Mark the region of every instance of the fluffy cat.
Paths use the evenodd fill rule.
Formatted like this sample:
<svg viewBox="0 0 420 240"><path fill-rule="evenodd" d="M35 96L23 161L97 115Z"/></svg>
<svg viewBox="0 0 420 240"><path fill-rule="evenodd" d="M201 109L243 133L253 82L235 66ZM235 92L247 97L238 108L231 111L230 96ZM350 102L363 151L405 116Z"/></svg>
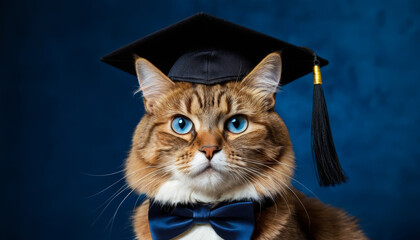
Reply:
<svg viewBox="0 0 420 240"><path fill-rule="evenodd" d="M357 224L356 220L339 209L325 205L316 199L307 197L292 187L291 180L295 166L293 149L285 124L274 110L275 96L280 80L282 63L280 54L275 52L268 55L241 81L212 85L206 85L172 81L158 69L145 59L137 57L135 64L140 87L143 94L146 113L136 128L132 142L132 148L126 162L126 178L130 186L138 192L146 194L148 198L169 205L201 203L213 203L246 199L257 203L269 198L273 203L255 213L256 223L252 239L332 239L336 240L367 239ZM152 239L148 221L149 199L136 209L133 219L137 239ZM221 239L209 225L196 225L176 238L178 239Z"/></svg>

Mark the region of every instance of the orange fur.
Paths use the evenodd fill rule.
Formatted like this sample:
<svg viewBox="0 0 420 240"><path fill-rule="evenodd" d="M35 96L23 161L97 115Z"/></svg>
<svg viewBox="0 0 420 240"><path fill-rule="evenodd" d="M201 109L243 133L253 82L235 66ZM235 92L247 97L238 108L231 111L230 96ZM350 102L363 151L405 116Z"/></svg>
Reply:
<svg viewBox="0 0 420 240"><path fill-rule="evenodd" d="M136 128L133 138L132 148L126 163L126 178L129 185L139 193L143 193L150 197L155 197L159 189L170 180L179 178L191 191L196 192L216 201L221 200L224 194L242 189L245 184L250 184L254 188L259 199L270 198L276 201L274 205L256 214L257 219L253 239L366 239L353 218L348 217L342 210L327 206L315 199L307 198L292 187L291 182L295 165L292 145L285 125L274 109L274 96L281 72L281 60L278 52L268 56L241 82L231 82L211 86L181 82L174 84L158 70L145 60L140 58L136 62L138 66L140 86L144 85L141 78L150 74L161 79L155 82L160 86L153 86L154 82L147 82L147 89L160 89L152 94L145 94L146 113ZM193 170L191 163L199 148L209 143L222 149L226 156L226 172L211 169L208 176L216 176L214 182L209 180L206 186L199 185L196 176L190 174ZM148 200L136 210L134 217L134 228L138 239L151 239L147 220ZM247 117L248 127L243 133L235 134L226 130L225 123L231 117L239 114ZM188 118L194 123L193 131L183 135L175 133L171 128L171 121L180 114ZM224 184L217 184L221 178Z"/></svg>

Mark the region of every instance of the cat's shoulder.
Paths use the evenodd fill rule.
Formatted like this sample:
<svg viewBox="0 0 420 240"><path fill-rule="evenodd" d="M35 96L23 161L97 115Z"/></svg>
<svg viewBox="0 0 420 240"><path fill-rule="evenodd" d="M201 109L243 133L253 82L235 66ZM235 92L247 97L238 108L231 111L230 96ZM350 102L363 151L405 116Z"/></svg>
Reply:
<svg viewBox="0 0 420 240"><path fill-rule="evenodd" d="M299 192L298 196L300 201L295 201L295 208L297 221L313 240L322 239L347 240L360 240L367 239L358 224L358 220L343 210L324 203L317 199L312 197L307 197Z"/></svg>
<svg viewBox="0 0 420 240"><path fill-rule="evenodd" d="M140 240L152 240L152 237L149 229L148 214L150 200L146 199L140 206L138 206L133 217L134 223L134 230L136 234L137 239Z"/></svg>

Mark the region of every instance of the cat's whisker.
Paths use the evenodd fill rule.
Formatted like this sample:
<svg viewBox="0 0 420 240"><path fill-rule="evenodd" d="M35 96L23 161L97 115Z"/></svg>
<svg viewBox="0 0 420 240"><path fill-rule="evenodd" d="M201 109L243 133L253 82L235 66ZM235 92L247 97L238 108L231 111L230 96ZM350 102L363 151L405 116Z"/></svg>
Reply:
<svg viewBox="0 0 420 240"><path fill-rule="evenodd" d="M93 226L97 221L100 218L111 203L117 197L127 189L131 187L126 183L121 187L110 197L96 209L98 209L102 207L102 206L106 204L106 205L95 220L94 221L91 226ZM152 174L156 174L160 172L163 169L158 169L158 170L151 172L147 174L141 178L136 181L136 184L141 181L145 178Z"/></svg>
<svg viewBox="0 0 420 240"><path fill-rule="evenodd" d="M270 185L264 178L268 177L255 170L251 168L248 169L241 166L236 166L240 169L244 170L246 174L252 178L253 182L254 183L258 183L260 186L261 187L266 190L267 193L269 198L274 202L275 202L275 199L271 192L268 190L263 186L253 177L251 173L257 174L257 175L261 176L263 181L268 185ZM276 215L278 211L277 206L278 205L275 205L276 213ZM290 212L290 209L288 205L287 201L285 198L287 205L287 206ZM283 199L282 195L281 196Z"/></svg>
<svg viewBox="0 0 420 240"><path fill-rule="evenodd" d="M132 210L134 213L135 209L136 208L140 198L145 195L141 194L139 194L133 206L133 210Z"/></svg>
<svg viewBox="0 0 420 240"><path fill-rule="evenodd" d="M275 182L280 185L285 187L292 192L292 193L296 198L299 202L300 204L303 208L307 216L309 222L310 224L310 218L306 208L300 199L292 189L286 184L281 181L277 181L277 179L271 179ZM285 176L289 176L287 174L281 173L281 172L277 170L272 168L272 169ZM257 171L255 173L259 174L261 173ZM270 168L272 167L266 166Z"/></svg>
<svg viewBox="0 0 420 240"><path fill-rule="evenodd" d="M268 197L273 203L277 202L275 200L275 198L271 192L271 191L268 190L259 182L257 180L252 174L246 172L245 175L249 177L247 178L251 178L252 182L252 184L255 184L259 186L260 188L265 190L266 194L264 197ZM277 204L274 204L276 215L278 212ZM266 184L270 184L263 178L262 179ZM281 193L280 196L282 197ZM289 208L288 204L287 207ZM246 170L248 169L243 169ZM261 213L261 208L260 210ZM261 207L261 205L259 206ZM290 212L290 209L289 210Z"/></svg>
<svg viewBox="0 0 420 240"><path fill-rule="evenodd" d="M102 193L111 188L126 178L124 177L126 176L122 177L118 180L109 186L100 191L99 192L92 195L87 198L90 198L94 197Z"/></svg>
<svg viewBox="0 0 420 240"><path fill-rule="evenodd" d="M101 207L105 204L112 198L120 191L123 191L129 187L128 184L125 184L122 186L102 204L97 208L97 209ZM137 173L144 169L148 168L146 167L147 168L139 169L129 174L126 175L121 179L117 181L120 181L124 179L127 178L127 177ZM107 188L113 187L111 186ZM112 184L114 185L117 183ZM106 190L105 188L103 191ZM126 187L125 188L125 189L122 188Z"/></svg>
<svg viewBox="0 0 420 240"><path fill-rule="evenodd" d="M305 206L297 195L289 186L285 185L293 194L299 202L300 204L303 208L307 216L308 220L308 224L310 225L311 223L309 214Z"/></svg>
<svg viewBox="0 0 420 240"><path fill-rule="evenodd" d="M291 214L291 210L289 206L289 200L288 202L287 197L283 196L282 192L286 190L282 187L280 187L279 190L279 192L277 192L282 198L286 203L286 205L290 214ZM284 186L288 187L287 184L286 184L281 181L279 181L276 179L271 178L271 180L273 180L275 184L282 186ZM256 170L254 172L259 175L263 177L267 177L267 176L263 174ZM276 215L277 213L277 204L276 206Z"/></svg>
<svg viewBox="0 0 420 240"><path fill-rule="evenodd" d="M293 169L296 167L293 165L291 165L283 162L278 159L277 159L273 157L268 156L264 155L267 157L272 161L277 163L288 167ZM257 148L254 148L256 149L252 149L260 153L263 153L261 149ZM277 154L277 153L273 151L269 149L264 149L264 151L268 151L269 152L271 151L271 153L276 154ZM249 150L249 148L239 148L237 149Z"/></svg>
<svg viewBox="0 0 420 240"><path fill-rule="evenodd" d="M127 177L137 173L145 169L152 168L157 168L153 166L149 166L139 169L136 170L129 174L126 174L115 182L109 186L94 194L88 197L89 198L91 198L100 194L104 192L114 186L118 183L127 178ZM124 169L123 171L125 171ZM119 172L121 172L120 170Z"/></svg>
<svg viewBox="0 0 420 240"><path fill-rule="evenodd" d="M103 203L98 207L95 210L95 211L99 209L106 204L106 205L95 219L91 225L91 227L95 225L98 220L103 214L109 205L115 198L116 197L120 194L126 189L129 188L128 184L126 183L110 197Z"/></svg>
<svg viewBox="0 0 420 240"><path fill-rule="evenodd" d="M320 198L317 195L302 183L293 177L286 174L274 168L269 166L266 164L259 162L255 160L249 159L243 159L244 161L248 161L248 162L256 164L261 166L266 167L288 178L292 181L295 182L303 187L311 194L317 198Z"/></svg>
<svg viewBox="0 0 420 240"><path fill-rule="evenodd" d="M96 210L100 208L105 205L108 206L110 202L112 202L115 197L116 197L122 192L129 188L129 185L126 183L123 185L116 191L105 201L99 206L94 210Z"/></svg>
<svg viewBox="0 0 420 240"><path fill-rule="evenodd" d="M125 171L125 169L123 169L115 172L104 174L96 174L86 173L82 172L82 174L93 177L102 177L111 176L121 173Z"/></svg>
<svg viewBox="0 0 420 240"><path fill-rule="evenodd" d="M154 181L148 181L144 186L143 184L143 188L147 188L152 184L156 184L154 185L159 184ZM163 168L162 170L161 168L162 171L164 171L164 174L162 175L159 176L161 177L165 177L171 173L169 172L165 172ZM139 183L138 186L136 186L137 189L140 185ZM161 172L157 172L156 174L157 174Z"/></svg>
<svg viewBox="0 0 420 240"><path fill-rule="evenodd" d="M120 203L117 208L115 212L114 213L114 214L108 223L107 228L109 224L111 224L111 228L110 231L112 231L113 224L116 217L118 211L123 203L135 190L135 188L133 188L124 198Z"/></svg>
<svg viewBox="0 0 420 240"><path fill-rule="evenodd" d="M141 186L141 181L146 178L152 178L163 172L164 174L160 176L165 176L169 173L163 168L159 168L161 169L158 169L145 175L139 179L135 181L132 185L132 186L134 189L138 189L140 191L139 187ZM148 182L144 185L142 185L143 189L146 189L149 185L151 182L155 182L151 179L150 181L146 181Z"/></svg>
<svg viewBox="0 0 420 240"><path fill-rule="evenodd" d="M154 176L164 170L165 169L157 169L156 171L152 172L149 173L144 176L136 181L135 184L137 184L137 186L133 188L132 189L124 198L120 203L115 211L113 216L110 220L107 225L107 229L110 225L110 231L112 231L114 221L118 211L123 203L140 185L139 183L146 177L148 177L148 175L152 174L152 176ZM104 208L103 212L107 208L110 203L114 200L116 196L108 203L108 205ZM118 195L120 194L128 188L127 186L125 189L121 191ZM152 181L149 181L146 185L147 185ZM164 174L165 175L168 173Z"/></svg>
<svg viewBox="0 0 420 240"><path fill-rule="evenodd" d="M250 181L240 174L237 174L239 173L233 171L232 173L231 171L231 176L235 177L235 178L239 180L237 181L240 181L242 185L244 185L252 182L250 182ZM232 168L233 167L228 164L228 166Z"/></svg>
<svg viewBox="0 0 420 240"><path fill-rule="evenodd" d="M122 177L118 180L109 186L102 190L97 193L94 194L88 197L89 198L91 198L100 194L104 192L114 186L118 183L125 179L126 179L126 177L130 176L137 173L142 170L147 168L149 167L144 167L146 168L139 169L129 174L127 174Z"/></svg>
<svg viewBox="0 0 420 240"><path fill-rule="evenodd" d="M251 168L248 168L248 169L244 167L236 165L233 165L235 169L236 168L246 172L242 172L244 175L245 173L248 178L251 178L252 181L247 180L252 184L255 183L259 183L258 182L251 173L258 174L258 175L262 174L260 173L255 170ZM269 186L269 183L265 181L265 179L263 178L262 180L266 182ZM266 188L260 185L263 189L267 189ZM242 174L234 172L232 172L240 175ZM262 177L267 177L268 176L264 176ZM271 194L272 193L268 192L269 193Z"/></svg>

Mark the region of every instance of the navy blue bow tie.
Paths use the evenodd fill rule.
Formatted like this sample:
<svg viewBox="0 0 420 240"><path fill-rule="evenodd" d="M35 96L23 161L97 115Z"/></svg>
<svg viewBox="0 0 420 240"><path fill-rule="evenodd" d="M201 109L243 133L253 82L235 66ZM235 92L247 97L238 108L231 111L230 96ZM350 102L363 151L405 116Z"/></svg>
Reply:
<svg viewBox="0 0 420 240"><path fill-rule="evenodd" d="M222 238L228 240L248 240L251 238L255 225L253 202L239 202L222 204L212 209L209 205L200 204L200 205L189 207L180 207L180 206L170 209L166 209L156 202L151 201L149 208L149 224L151 233L153 240L166 240L171 239L183 233L189 229L195 224L210 224L217 234Z"/></svg>

